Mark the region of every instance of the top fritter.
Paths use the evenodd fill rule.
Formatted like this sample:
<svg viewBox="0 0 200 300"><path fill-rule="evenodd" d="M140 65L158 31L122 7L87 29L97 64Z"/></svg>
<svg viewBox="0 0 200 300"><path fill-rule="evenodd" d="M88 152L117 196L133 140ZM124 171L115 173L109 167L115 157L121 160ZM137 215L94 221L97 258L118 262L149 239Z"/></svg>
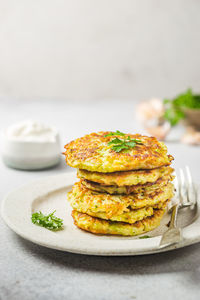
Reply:
<svg viewBox="0 0 200 300"><path fill-rule="evenodd" d="M65 146L66 152L65 150L66 161L71 167L93 171L106 173L109 172L123 171L143 169L151 169L170 164L173 159L172 155L167 155L167 148L164 143L160 142L154 137L143 136L138 134L125 134L117 131L115 132L106 132L92 133L81 138L76 139Z"/></svg>

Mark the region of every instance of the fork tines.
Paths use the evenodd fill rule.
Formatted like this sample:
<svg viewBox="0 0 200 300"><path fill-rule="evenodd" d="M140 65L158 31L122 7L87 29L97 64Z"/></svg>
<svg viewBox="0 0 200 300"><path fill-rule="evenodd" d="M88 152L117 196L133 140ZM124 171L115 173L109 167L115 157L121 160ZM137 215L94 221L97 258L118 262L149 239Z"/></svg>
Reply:
<svg viewBox="0 0 200 300"><path fill-rule="evenodd" d="M180 168L179 171L179 176L175 173L174 185L176 190L176 201L177 199L180 207L186 207L191 206L195 204L197 200L197 196L196 191L192 178L190 170L188 166L186 166L185 169Z"/></svg>

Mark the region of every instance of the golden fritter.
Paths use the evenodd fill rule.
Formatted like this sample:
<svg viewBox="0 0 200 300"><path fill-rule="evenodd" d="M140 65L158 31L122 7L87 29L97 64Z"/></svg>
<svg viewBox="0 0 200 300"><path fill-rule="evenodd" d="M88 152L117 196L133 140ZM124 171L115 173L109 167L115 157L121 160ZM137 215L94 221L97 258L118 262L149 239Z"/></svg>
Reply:
<svg viewBox="0 0 200 300"><path fill-rule="evenodd" d="M124 186L113 186L101 185L101 184L86 180L81 180L82 185L83 185L89 189L94 191L107 193L112 194L122 194L141 193L151 193L157 189L161 189L162 187L166 186L168 182L173 180L173 176L164 176L160 178L155 182L153 183L147 183L143 185L139 184L138 185Z"/></svg>
<svg viewBox="0 0 200 300"><path fill-rule="evenodd" d="M166 201L162 203L160 203L154 207L147 207L131 210L133 209L128 209L128 211L123 213L119 215L113 215L108 217L108 216L109 215L104 212L96 212L92 211L89 209L84 209L86 208L80 205L79 207L77 204L72 206L75 210L82 213L86 213L86 214L97 218L114 221L127 223L132 224L154 214L155 209L160 209L166 207Z"/></svg>
<svg viewBox="0 0 200 300"><path fill-rule="evenodd" d="M93 171L107 173L111 172L144 169L152 169L167 165L170 165L173 156L167 155L167 148L164 143L160 142L154 137L143 136L138 134L124 134L122 137L115 133L107 132L100 132L98 133L92 133L81 138L76 139L65 146L66 152L65 150L66 161L71 167ZM121 142L126 141L128 142L134 139L141 141L132 146L117 153L118 150L113 150L113 144L109 144L116 139L121 140ZM106 136L111 133L113 135ZM131 141L131 145L135 144Z"/></svg>
<svg viewBox="0 0 200 300"><path fill-rule="evenodd" d="M141 193L143 194L118 195L112 195L104 193L95 192L88 189L79 182L73 186L72 191L68 193L68 199L72 207L76 210L81 212L101 213L105 214L107 219L121 215L124 213L128 213L133 210L146 207L157 207L158 205L162 205L165 201L173 197L173 185L169 182L164 189L157 190L149 194Z"/></svg>
<svg viewBox="0 0 200 300"><path fill-rule="evenodd" d="M153 215L144 219L133 224L129 224L124 222L119 222L104 220L87 215L88 214L80 213L74 209L72 212L72 216L74 220L75 225L80 228L86 231L88 231L97 234L115 235L130 236L134 236L139 235L152 230L159 226L166 209L158 209L160 210L155 210Z"/></svg>
<svg viewBox="0 0 200 300"><path fill-rule="evenodd" d="M114 221L123 222L132 224L149 216L153 215L154 211L153 207L145 207L147 208L143 208L134 210L130 210L127 212L125 212L120 215L115 215L109 218L108 218L106 213L102 212L97 212L95 213L90 210L88 211L81 211L77 210L77 211L88 214L88 215L102 219Z"/></svg>
<svg viewBox="0 0 200 300"><path fill-rule="evenodd" d="M81 179L86 179L90 181L100 183L101 185L128 186L140 184L146 184L147 182L152 183L156 182L160 177L171 175L174 170L174 169L168 166L169 167L162 167L150 170L145 170L129 171L119 172L107 173L91 172L86 170L80 169L77 172L77 176Z"/></svg>

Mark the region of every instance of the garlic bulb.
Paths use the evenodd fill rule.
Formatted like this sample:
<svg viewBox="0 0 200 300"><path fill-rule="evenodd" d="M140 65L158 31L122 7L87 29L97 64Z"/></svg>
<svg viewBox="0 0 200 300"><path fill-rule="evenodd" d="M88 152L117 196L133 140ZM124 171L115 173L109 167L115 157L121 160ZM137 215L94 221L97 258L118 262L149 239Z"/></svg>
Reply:
<svg viewBox="0 0 200 300"><path fill-rule="evenodd" d="M164 115L164 108L163 101L157 98L153 98L148 101L144 101L140 103L139 104L137 108L137 117L142 123L144 127L149 134L154 136L160 140L164 140L169 132L171 128L170 124L166 121L165 121L163 117Z"/></svg>
<svg viewBox="0 0 200 300"><path fill-rule="evenodd" d="M196 145L200 145L200 131L196 131L194 128L190 127L188 127L185 133L181 139L182 142L188 144Z"/></svg>

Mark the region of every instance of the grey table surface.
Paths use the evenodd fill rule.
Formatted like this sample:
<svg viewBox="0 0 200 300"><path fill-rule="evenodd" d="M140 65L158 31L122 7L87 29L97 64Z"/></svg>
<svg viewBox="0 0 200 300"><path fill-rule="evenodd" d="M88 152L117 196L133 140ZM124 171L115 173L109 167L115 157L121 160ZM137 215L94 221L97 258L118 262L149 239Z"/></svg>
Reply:
<svg viewBox="0 0 200 300"><path fill-rule="evenodd" d="M170 252L152 255L125 257L113 257L85 256L52 250L34 244L19 237L6 226L1 219L0 239L1 243L0 252L0 300L21 299L103 299L153 299L159 298L166 299L200 299L200 244L198 244ZM134 118L135 102L118 100L93 102L40 101L26 101L7 99L0 99L0 121L1 129L14 122L24 119L37 119L56 126L61 134L61 144L88 132L107 129L114 130L118 129L130 132L143 131ZM40 171L28 172L10 169L0 162L1 175L0 200L10 191L35 179L64 172L68 172L70 168L66 166L64 160L56 168ZM176 168L188 164L191 168L195 181L200 182L199 161L200 148L181 144L177 142L178 134L174 132L171 141L167 143L170 153L174 155Z"/></svg>

